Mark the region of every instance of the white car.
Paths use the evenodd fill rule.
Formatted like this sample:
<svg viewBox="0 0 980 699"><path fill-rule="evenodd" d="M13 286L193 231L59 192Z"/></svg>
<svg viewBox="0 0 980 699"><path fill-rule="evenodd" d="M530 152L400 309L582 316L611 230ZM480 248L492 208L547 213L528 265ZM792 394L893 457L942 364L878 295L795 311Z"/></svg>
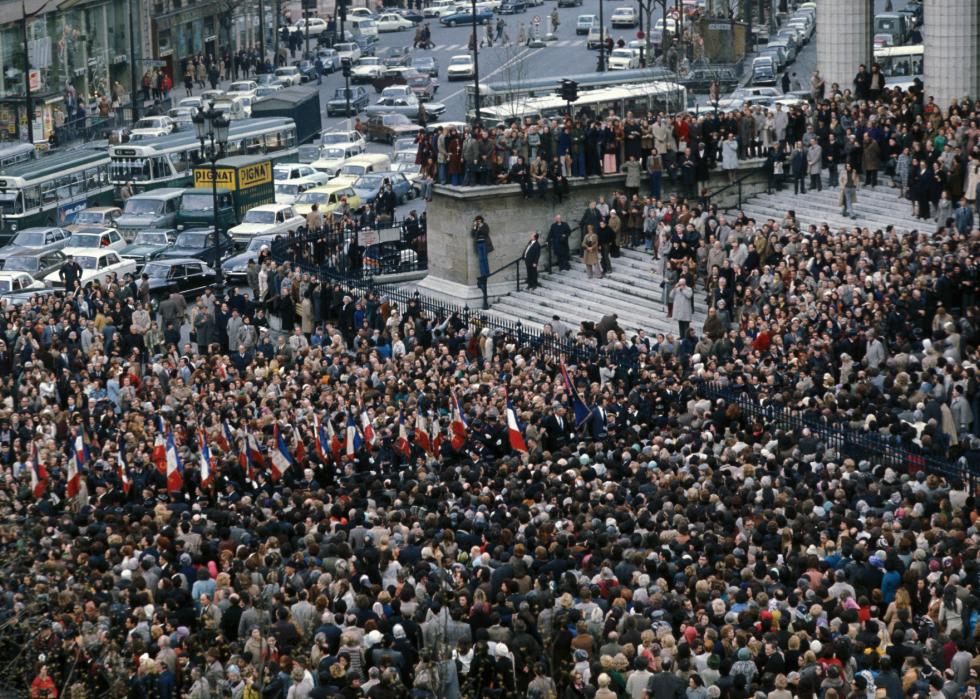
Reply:
<svg viewBox="0 0 980 699"><path fill-rule="evenodd" d="M385 68L380 58L370 56L361 58L359 64L352 69L350 79L353 84L372 82L383 74Z"/></svg>
<svg viewBox="0 0 980 699"><path fill-rule="evenodd" d="M274 198L276 204L293 204L299 195L308 190L327 183L330 178L325 174L321 172L315 173L317 174L306 177L276 181L274 185Z"/></svg>
<svg viewBox="0 0 980 699"><path fill-rule="evenodd" d="M0 273L0 298L10 294L17 294L23 292L39 291L47 287L42 280L35 280L28 272L14 271L4 271Z"/></svg>
<svg viewBox="0 0 980 699"><path fill-rule="evenodd" d="M273 179L276 182L316 175L318 171L311 165L299 163L279 163L273 167Z"/></svg>
<svg viewBox="0 0 980 699"><path fill-rule="evenodd" d="M339 174L340 169L345 162L364 151L354 144L337 144L335 145L325 146L321 149L320 158L310 163L316 170L324 174L329 178L333 178Z"/></svg>
<svg viewBox="0 0 980 699"><path fill-rule="evenodd" d="M610 55L608 61L608 66L609 70L627 70L640 68L638 52L630 48L619 48L613 50Z"/></svg>
<svg viewBox="0 0 980 699"><path fill-rule="evenodd" d="M254 207L247 212L243 219L243 223L230 229L228 232L236 242L246 242L258 235L284 234L295 230L305 224L305 218L295 212L291 205L275 204L268 204Z"/></svg>
<svg viewBox="0 0 980 699"><path fill-rule="evenodd" d="M68 247L77 248L123 250L128 244L117 229L99 226L80 226L72 232Z"/></svg>
<svg viewBox="0 0 980 699"><path fill-rule="evenodd" d="M114 277L121 282L125 274L136 274L137 266L135 260L121 258L117 250L67 247L62 252L67 256L72 256L82 270L80 281L83 288L89 284L96 282L104 286L108 284L110 277ZM59 277L59 271L55 271L45 277L44 281L48 284L55 287L63 288L63 283Z"/></svg>
<svg viewBox="0 0 980 699"><path fill-rule="evenodd" d="M347 13L347 17L353 18L358 17L366 19L374 19L376 16L371 10L365 7L350 8Z"/></svg>
<svg viewBox="0 0 980 699"><path fill-rule="evenodd" d="M336 51L342 63L344 59L348 59L353 64L358 63L361 59L361 50L358 43L348 42L334 44L333 47Z"/></svg>
<svg viewBox="0 0 980 699"><path fill-rule="evenodd" d="M202 106L202 100L200 96L190 96L188 97L184 97L179 100L176 105L177 108L192 108L196 114L196 109Z"/></svg>
<svg viewBox="0 0 980 699"><path fill-rule="evenodd" d="M252 98L256 97L259 86L257 82L251 80L235 81L231 83L226 91L226 95L231 96L243 96Z"/></svg>
<svg viewBox="0 0 980 699"><path fill-rule="evenodd" d="M130 132L130 137L144 138L153 138L163 136L171 133L174 129L174 122L169 116L152 116L142 118L137 121L135 126Z"/></svg>
<svg viewBox="0 0 980 699"><path fill-rule="evenodd" d="M302 75L297 66L284 66L275 70L275 76L287 86L291 86L300 85L302 81Z"/></svg>
<svg viewBox="0 0 980 699"><path fill-rule="evenodd" d="M619 7L614 10L610 21L612 27L634 27L638 25L638 18L635 9L631 7Z"/></svg>
<svg viewBox="0 0 980 699"><path fill-rule="evenodd" d="M431 4L423 9L422 13L424 18L437 18L445 14L455 13L457 4L456 0L433 0Z"/></svg>
<svg viewBox="0 0 980 699"><path fill-rule="evenodd" d="M291 32L300 32L305 36L307 32L307 23L309 26L309 36L318 36L327 30L328 26L326 20L316 17L312 17L298 20L290 29Z"/></svg>
<svg viewBox="0 0 980 699"><path fill-rule="evenodd" d="M405 31L414 27L414 23L397 13L384 13L377 20L377 27L379 32L386 32Z"/></svg>
<svg viewBox="0 0 980 699"><path fill-rule="evenodd" d="M473 58L468 55L456 55L451 58L447 67L447 79L451 81L470 78L474 77L475 69Z"/></svg>

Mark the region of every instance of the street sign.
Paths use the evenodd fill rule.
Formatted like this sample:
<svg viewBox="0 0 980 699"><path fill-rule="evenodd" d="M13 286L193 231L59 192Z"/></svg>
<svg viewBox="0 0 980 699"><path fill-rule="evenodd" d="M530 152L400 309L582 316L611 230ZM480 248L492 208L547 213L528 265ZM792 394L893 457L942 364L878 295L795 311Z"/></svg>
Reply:
<svg viewBox="0 0 980 699"><path fill-rule="evenodd" d="M540 18L538 15L534 15L536 16L533 16L532 21L533 24L539 24L540 22Z"/></svg>
<svg viewBox="0 0 980 699"><path fill-rule="evenodd" d="M644 39L645 37L645 32L641 30L636 33L636 38L640 40Z"/></svg>

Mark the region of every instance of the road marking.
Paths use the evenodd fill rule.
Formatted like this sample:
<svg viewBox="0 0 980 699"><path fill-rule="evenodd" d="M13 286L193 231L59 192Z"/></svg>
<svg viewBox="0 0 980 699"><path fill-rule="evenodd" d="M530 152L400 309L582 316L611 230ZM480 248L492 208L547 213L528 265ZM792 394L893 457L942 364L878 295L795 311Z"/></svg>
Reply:
<svg viewBox="0 0 980 699"><path fill-rule="evenodd" d="M537 49L533 50L527 49L523 49L516 56L502 64L488 74L481 76L481 80L485 80L506 69L515 63L531 57L544 49ZM446 104L451 100L464 92L466 88L464 87L448 95L442 96L439 100ZM466 110L464 104L464 118Z"/></svg>

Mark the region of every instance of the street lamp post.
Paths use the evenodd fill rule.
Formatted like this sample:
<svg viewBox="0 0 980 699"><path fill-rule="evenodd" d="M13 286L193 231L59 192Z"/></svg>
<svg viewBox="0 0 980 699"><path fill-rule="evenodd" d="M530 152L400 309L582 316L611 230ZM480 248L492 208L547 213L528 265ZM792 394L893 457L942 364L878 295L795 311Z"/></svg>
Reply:
<svg viewBox="0 0 980 699"><path fill-rule="evenodd" d="M220 258L221 242L221 235L218 202L217 181L217 171L216 164L223 154L228 138L230 120L219 110L215 110L213 101L206 110L201 106L192 118L197 138L201 145L201 156L209 162L211 166L213 220L213 227L215 240L214 259L216 278L216 286L220 294L223 287L223 277Z"/></svg>
<svg viewBox="0 0 980 699"><path fill-rule="evenodd" d="M604 13L602 0L599 1L600 40L598 66L597 67L598 72L606 72L606 36L607 34L604 22Z"/></svg>
<svg viewBox="0 0 980 699"><path fill-rule="evenodd" d="M482 122L481 107L481 100L479 74L478 50L479 46L477 12L476 0L471 0L472 6L472 38L474 58L474 84L475 96L474 94L475 118L474 125L480 125Z"/></svg>

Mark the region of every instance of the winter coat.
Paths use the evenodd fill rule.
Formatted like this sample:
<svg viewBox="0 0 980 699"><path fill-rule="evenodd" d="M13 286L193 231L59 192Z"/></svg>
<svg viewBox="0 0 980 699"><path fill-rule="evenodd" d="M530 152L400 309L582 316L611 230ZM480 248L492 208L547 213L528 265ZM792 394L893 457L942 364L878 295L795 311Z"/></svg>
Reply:
<svg viewBox="0 0 980 699"><path fill-rule="evenodd" d="M738 141L734 139L730 140L726 140L722 142L722 167L726 170L733 170L738 168L739 161L738 158Z"/></svg>
<svg viewBox="0 0 980 699"><path fill-rule="evenodd" d="M674 287L670 293L670 299L673 304L673 318L679 321L689 321L693 320L693 288L686 286L682 287Z"/></svg>

